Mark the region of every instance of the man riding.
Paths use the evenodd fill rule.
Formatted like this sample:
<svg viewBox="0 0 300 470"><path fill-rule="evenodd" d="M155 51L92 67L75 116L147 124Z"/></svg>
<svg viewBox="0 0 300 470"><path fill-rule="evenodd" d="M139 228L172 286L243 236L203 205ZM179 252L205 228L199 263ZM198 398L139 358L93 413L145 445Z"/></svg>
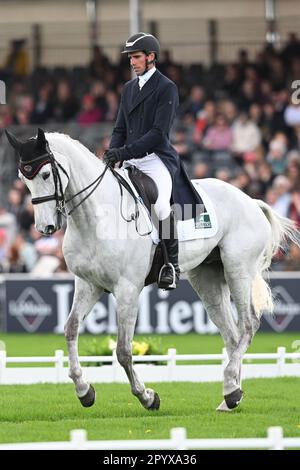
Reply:
<svg viewBox="0 0 300 470"><path fill-rule="evenodd" d="M128 54L131 66L138 77L126 83L123 90L118 114L110 144L110 149L105 152L104 161L111 166L119 162L127 161L152 178L156 183L158 190L158 199L154 206L155 213L159 221L159 235L166 248L169 264L165 265L159 276L158 286L166 290L175 288L178 282L180 272L178 264L178 240L176 230L176 222L170 206L170 200L181 205L195 203L201 203L182 166L178 155L170 143L169 134L179 102L177 88L175 84L156 69L156 62L159 58L160 48L158 40L151 34L140 32L132 36L128 39L122 52Z"/></svg>

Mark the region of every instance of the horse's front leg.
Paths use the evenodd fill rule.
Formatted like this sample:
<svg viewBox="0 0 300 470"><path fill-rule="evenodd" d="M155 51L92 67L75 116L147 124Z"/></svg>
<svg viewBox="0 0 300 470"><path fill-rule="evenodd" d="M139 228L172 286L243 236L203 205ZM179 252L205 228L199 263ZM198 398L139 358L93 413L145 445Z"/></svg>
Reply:
<svg viewBox="0 0 300 470"><path fill-rule="evenodd" d="M124 281L119 284L115 290L115 294L117 302L118 330L117 351L117 357L119 362L125 370L131 386L131 390L145 408L151 410L158 409L160 405L159 395L153 390L145 387L144 383L140 380L133 367L132 360L132 343L137 316L139 295L141 290L127 281Z"/></svg>
<svg viewBox="0 0 300 470"><path fill-rule="evenodd" d="M82 370L79 362L78 351L78 338L79 328L82 321L88 314L91 310L104 291L103 289L95 286L75 276L75 289L73 302L71 310L65 325L65 334L69 356L69 375L75 385L76 393L82 405L86 407L92 406L95 401L95 389L85 381L82 375Z"/></svg>

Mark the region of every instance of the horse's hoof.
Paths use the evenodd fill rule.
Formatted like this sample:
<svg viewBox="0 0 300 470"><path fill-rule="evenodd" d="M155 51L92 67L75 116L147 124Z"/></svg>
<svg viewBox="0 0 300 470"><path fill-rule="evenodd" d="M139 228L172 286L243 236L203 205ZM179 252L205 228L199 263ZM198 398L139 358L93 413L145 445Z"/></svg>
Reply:
<svg viewBox="0 0 300 470"><path fill-rule="evenodd" d="M95 402L96 398L96 394L95 390L91 384L89 387L89 389L86 395L82 397L78 397L83 407L91 407Z"/></svg>
<svg viewBox="0 0 300 470"><path fill-rule="evenodd" d="M159 396L157 392L154 392L154 399L152 403L148 409L149 410L158 410L160 407L160 400Z"/></svg>
<svg viewBox="0 0 300 470"><path fill-rule="evenodd" d="M224 396L224 400L229 410L231 410L237 407L240 403L243 397L243 393L241 389L237 388L239 389L237 389L229 394Z"/></svg>
<svg viewBox="0 0 300 470"><path fill-rule="evenodd" d="M233 409L229 409L224 399L221 404L216 408L216 411L223 412L231 412L232 410Z"/></svg>

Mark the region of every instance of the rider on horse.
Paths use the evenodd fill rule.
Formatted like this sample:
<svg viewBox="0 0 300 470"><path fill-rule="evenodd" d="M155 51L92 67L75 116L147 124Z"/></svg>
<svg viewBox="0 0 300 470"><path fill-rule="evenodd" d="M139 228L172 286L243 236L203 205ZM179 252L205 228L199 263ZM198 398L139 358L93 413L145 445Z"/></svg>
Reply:
<svg viewBox="0 0 300 470"><path fill-rule="evenodd" d="M175 288L179 280L178 251L178 241L174 213L171 209L170 202L177 203L183 210L186 205L202 204L190 182L175 150L170 144L169 133L175 116L179 101L177 88L175 84L156 69L156 62L159 58L160 48L158 40L152 35L140 32L128 38L122 53L128 54L131 66L138 77L126 83L124 87L116 123L113 131L109 150L105 151L104 160L107 164L112 166L118 162L127 161L152 178L158 187L158 198L154 206L155 213L159 221L159 235L166 248L169 264L165 265L160 275L158 284L160 288L169 289Z"/></svg>

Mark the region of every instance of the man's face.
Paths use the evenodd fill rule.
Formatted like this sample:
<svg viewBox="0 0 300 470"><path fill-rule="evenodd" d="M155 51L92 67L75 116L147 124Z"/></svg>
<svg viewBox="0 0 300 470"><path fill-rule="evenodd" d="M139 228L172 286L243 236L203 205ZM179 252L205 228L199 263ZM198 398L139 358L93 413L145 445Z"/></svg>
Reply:
<svg viewBox="0 0 300 470"><path fill-rule="evenodd" d="M151 53L147 56L144 52L140 51L136 52L135 52L128 54L128 56L130 60L130 64L135 72L137 76L142 75L145 71L146 63L147 59L148 61L152 61L154 59L154 55L155 54ZM153 64L150 65L153 66Z"/></svg>

